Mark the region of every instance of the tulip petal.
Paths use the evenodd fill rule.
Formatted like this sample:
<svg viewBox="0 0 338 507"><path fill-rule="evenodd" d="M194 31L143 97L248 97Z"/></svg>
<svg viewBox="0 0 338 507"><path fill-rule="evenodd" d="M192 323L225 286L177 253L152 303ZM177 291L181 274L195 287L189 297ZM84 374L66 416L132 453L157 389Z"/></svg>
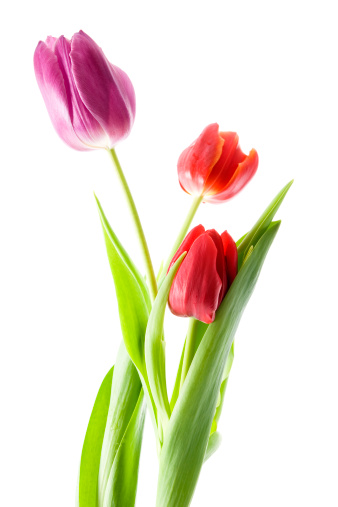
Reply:
<svg viewBox="0 0 338 507"><path fill-rule="evenodd" d="M219 276L222 282L222 287L219 295L218 306L219 306L223 299L227 290L228 283L227 282L227 275L226 268L224 251L222 239L216 230L212 229L213 230L207 230L206 232L209 236L213 240L217 250L216 268Z"/></svg>
<svg viewBox="0 0 338 507"><path fill-rule="evenodd" d="M93 116L99 123L110 139L110 147L114 146L117 142L128 136L134 121L135 109L135 96L133 87L127 75L119 68L109 63L102 50L88 35L81 31L73 36L71 42L71 51L70 56L75 83L82 101Z"/></svg>
<svg viewBox="0 0 338 507"><path fill-rule="evenodd" d="M193 228L187 235L181 244L171 261L167 272L170 272L169 271L172 266L181 255L184 252L188 252L196 239L205 232L205 228L201 225L198 225Z"/></svg>
<svg viewBox="0 0 338 507"><path fill-rule="evenodd" d="M54 51L58 59L59 66L64 78L64 81L69 102L69 107L73 128L79 138L85 144L92 148L97 147L108 147L109 141L104 131L100 125L83 103L76 86L73 74L70 56L71 48L71 44L69 40L62 36L56 40L54 47Z"/></svg>
<svg viewBox="0 0 338 507"><path fill-rule="evenodd" d="M209 235L204 234L196 239L183 261L173 282L169 296L169 306L171 310L175 315L184 316L192 316L206 323L212 323L215 317L215 312L218 307L219 296L222 286L222 282L216 269L217 249L214 242Z"/></svg>
<svg viewBox="0 0 338 507"><path fill-rule="evenodd" d="M239 163L229 182L224 186L222 191L217 194L213 195L210 194L205 196L205 202L213 202L215 203L222 202L231 198L236 195L239 191L243 189L245 185L249 182L256 172L258 167L258 155L256 150L252 149L247 157L243 161Z"/></svg>
<svg viewBox="0 0 338 507"><path fill-rule="evenodd" d="M217 122L206 127L201 134L187 149L183 151L178 161L178 176L181 187L188 193L192 195L201 195L203 191L206 181L212 169L221 156L224 141L219 134L219 127Z"/></svg>
<svg viewBox="0 0 338 507"><path fill-rule="evenodd" d="M223 245L225 260L228 283L229 288L237 274L238 270L238 253L237 249L236 244L233 239L227 231L224 231L221 235Z"/></svg>
<svg viewBox="0 0 338 507"><path fill-rule="evenodd" d="M204 191L205 196L210 192L210 194L216 194L223 190L231 179L239 163L243 161L246 156L239 147L239 136L234 132L222 132L220 135L224 141L224 143L221 156L213 168L205 184Z"/></svg>
<svg viewBox="0 0 338 507"><path fill-rule="evenodd" d="M53 125L59 136L71 147L78 150L87 150L88 148L81 143L73 129L70 113L70 108L63 76L59 66L57 57L51 48L55 45L55 39L51 37L47 39L47 44L40 41L34 53L34 67L37 81Z"/></svg>

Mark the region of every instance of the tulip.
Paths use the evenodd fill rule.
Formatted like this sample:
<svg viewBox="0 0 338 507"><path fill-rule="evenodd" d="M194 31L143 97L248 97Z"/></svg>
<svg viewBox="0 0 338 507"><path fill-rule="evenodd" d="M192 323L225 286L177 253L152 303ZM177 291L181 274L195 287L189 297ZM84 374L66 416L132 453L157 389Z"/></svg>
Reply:
<svg viewBox="0 0 338 507"><path fill-rule="evenodd" d="M129 135L135 116L135 95L132 83L124 71L109 63L102 50L88 35L81 31L73 35L70 41L63 36L58 38L47 37L46 42L39 41L34 56L34 65L37 81L52 122L59 136L71 147L78 150L88 150L98 148L112 148L120 141Z"/></svg>
<svg viewBox="0 0 338 507"><path fill-rule="evenodd" d="M228 200L239 192L250 180L254 175L258 166L258 154L253 148L247 156L240 150L238 134L231 132L219 132L219 125L215 123L206 127L201 134L180 156L178 162L178 175L180 184L184 191L195 196L203 196L203 201L219 203Z"/></svg>
<svg viewBox="0 0 338 507"><path fill-rule="evenodd" d="M169 271L171 267L183 252L187 253L173 281L169 295L169 306L173 314L180 316L191 316L208 324L214 321L216 311L237 274L237 248L234 241L227 231L220 235L213 229L205 231L203 225L198 225L191 230L184 240L174 256L169 266Z"/></svg>

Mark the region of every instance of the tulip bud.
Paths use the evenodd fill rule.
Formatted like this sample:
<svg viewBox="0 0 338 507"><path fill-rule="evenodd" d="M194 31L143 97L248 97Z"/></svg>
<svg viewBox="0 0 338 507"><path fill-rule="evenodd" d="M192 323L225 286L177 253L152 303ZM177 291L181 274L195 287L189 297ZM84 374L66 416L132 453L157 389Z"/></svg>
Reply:
<svg viewBox="0 0 338 507"><path fill-rule="evenodd" d="M100 48L85 32L81 31L73 35L70 41L63 36L58 38L48 37L46 42L39 41L34 56L34 65L37 81L52 122L59 136L71 147L78 150L88 150L98 148L112 148L121 140L128 136L133 125L135 114L135 94L131 81L123 71L109 62Z"/></svg>
<svg viewBox="0 0 338 507"><path fill-rule="evenodd" d="M202 196L204 201L217 203L225 201L237 194L250 180L254 175L258 167L258 154L253 148L247 156L240 150L238 134L231 132L219 132L219 125L215 123L206 127L201 134L187 149L183 151L178 161L178 175L180 184L184 191L191 195Z"/></svg>
<svg viewBox="0 0 338 507"><path fill-rule="evenodd" d="M211 323L215 318L215 313L234 279L237 273L237 250L235 242L226 231L220 236L214 229L205 231L203 225L198 225L190 231L177 251L170 264L169 269L183 252L188 251L174 279L169 296L169 306L173 314L180 316L191 316L205 323Z"/></svg>

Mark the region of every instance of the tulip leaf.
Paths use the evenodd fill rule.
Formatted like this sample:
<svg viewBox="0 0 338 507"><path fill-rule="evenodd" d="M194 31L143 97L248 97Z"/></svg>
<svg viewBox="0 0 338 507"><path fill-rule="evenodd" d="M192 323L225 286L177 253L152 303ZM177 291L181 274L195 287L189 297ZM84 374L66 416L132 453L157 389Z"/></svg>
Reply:
<svg viewBox="0 0 338 507"><path fill-rule="evenodd" d="M165 366L165 343L163 337L163 327L165 311L172 282L180 265L186 255L185 251L175 263L170 270L163 282L155 299L149 318L146 332L145 343L145 355L147 374L152 395L162 420L162 424L165 425L169 419L171 413L167 390Z"/></svg>
<svg viewBox="0 0 338 507"><path fill-rule="evenodd" d="M147 323L151 304L147 287L145 281L140 274L113 231L107 219L97 198L96 198L105 240L107 253L110 266L114 281L118 305L123 338L126 349L130 357L140 374L143 388L155 431L157 433L157 417L156 408L150 392L145 363L144 346Z"/></svg>
<svg viewBox="0 0 338 507"><path fill-rule="evenodd" d="M106 218L103 213L102 208L98 200L97 200L106 246L109 261L114 281L124 342L127 350L132 360L143 375L145 371L144 342L149 312L149 306L146 295L145 283L113 232Z"/></svg>
<svg viewBox="0 0 338 507"><path fill-rule="evenodd" d="M87 429L82 450L80 466L77 503L78 507L97 507L98 482L98 478L102 445L107 418L108 413L114 367L112 367L105 377L98 392L91 415Z"/></svg>
<svg viewBox="0 0 338 507"><path fill-rule="evenodd" d="M179 367L177 373L174 387L170 403L171 412L172 411L179 395L180 386L181 382L181 378L183 363L185 349L186 341L185 341L180 360ZM194 329L195 336L194 343L194 349L195 347L194 354L195 354L207 328L208 324L200 321L196 321Z"/></svg>
<svg viewBox="0 0 338 507"><path fill-rule="evenodd" d="M247 254L249 249L251 245L255 246L255 245L267 229L276 213L283 201L294 180L291 180L276 196L269 205L252 228L250 231L237 242L238 246L238 262L239 268L242 264L243 260Z"/></svg>
<svg viewBox="0 0 338 507"><path fill-rule="evenodd" d="M185 341L183 348L177 373L173 390L170 402L170 408L171 412L172 412L176 402L179 395L179 391L180 387L182 370L183 364L184 355L186 342Z"/></svg>
<svg viewBox="0 0 338 507"><path fill-rule="evenodd" d="M141 289L146 303L150 312L151 306L151 302L148 288L144 279L134 264L126 251L118 239L116 235L112 229L104 213L101 205L96 195L94 194L98 208L101 221L105 236L107 235L109 239L109 243L111 243L129 269L133 274L139 285ZM108 248L107 246L107 252L109 257Z"/></svg>
<svg viewBox="0 0 338 507"><path fill-rule="evenodd" d="M233 362L234 356L234 342L233 342L226 360L225 367L222 378L222 383L221 383L219 400L218 401L214 418L214 422L216 423L216 429L222 410L224 401L224 397L228 381L229 376Z"/></svg>
<svg viewBox="0 0 338 507"><path fill-rule="evenodd" d="M113 495L113 487L114 477L111 473L115 459L129 424L132 418L142 393L142 387L138 373L135 367L130 359L123 342L120 346L116 361L111 389L107 419L102 446L98 482L98 507L105 507L105 500L108 490ZM138 468L138 458L136 455L137 461L131 465ZM137 441L140 448L141 442L137 434Z"/></svg>
<svg viewBox="0 0 338 507"><path fill-rule="evenodd" d="M135 505L136 492L137 486L139 462L145 414L144 394L142 389L141 391L136 406L123 436L120 442L110 473L108 484L105 495L103 507L109 507L113 506L124 507L131 507Z"/></svg>
<svg viewBox="0 0 338 507"><path fill-rule="evenodd" d="M280 223L276 222L271 224L256 244L252 254L239 272L217 312L215 320L208 328L204 335L195 355L166 428L164 443L161 451L160 458L157 498L157 507L184 507L189 505L194 491L207 448L212 423L216 409L227 358L242 314L252 294L265 258L279 227Z"/></svg>
<svg viewBox="0 0 338 507"><path fill-rule="evenodd" d="M216 432L215 432L210 435L206 452L205 451L204 462L208 460L211 456L213 454L216 452L220 445L222 440L220 433Z"/></svg>

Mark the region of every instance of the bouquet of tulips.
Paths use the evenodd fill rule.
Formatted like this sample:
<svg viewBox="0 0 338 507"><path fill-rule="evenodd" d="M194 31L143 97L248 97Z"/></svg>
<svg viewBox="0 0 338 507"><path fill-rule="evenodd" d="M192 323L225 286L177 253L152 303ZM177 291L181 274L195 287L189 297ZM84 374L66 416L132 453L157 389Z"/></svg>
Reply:
<svg viewBox="0 0 338 507"><path fill-rule="evenodd" d="M104 378L95 402L84 441L80 465L77 503L78 507L129 507L135 505L139 462L146 411L152 420L159 458L159 470L156 506L161 507L184 507L190 504L203 463L217 450L221 441L217 428L222 411L225 393L234 355L234 336L242 314L254 289L265 258L281 223L273 219L292 182L288 183L273 200L250 230L236 242L227 231L205 230L201 224L188 231L193 218L201 202L221 203L235 196L253 178L258 166L258 154L253 148L247 156L241 151L237 133L220 131L216 123L207 126L200 135L178 158L178 177L181 188L193 197L192 205L171 250L156 277L135 203L115 151L116 144L128 136L135 118L135 93L131 82L125 72L110 63L99 46L81 30L70 39L48 37L46 42L39 42L34 55L34 65L37 80L52 122L58 134L69 146L78 150L107 149L120 178L135 224L144 257L146 277L137 268L112 229L98 199L97 204L117 297L123 339L114 365ZM174 388L170 396L167 390L164 319L167 303L173 315L190 318L187 336L181 340L182 352Z"/></svg>

